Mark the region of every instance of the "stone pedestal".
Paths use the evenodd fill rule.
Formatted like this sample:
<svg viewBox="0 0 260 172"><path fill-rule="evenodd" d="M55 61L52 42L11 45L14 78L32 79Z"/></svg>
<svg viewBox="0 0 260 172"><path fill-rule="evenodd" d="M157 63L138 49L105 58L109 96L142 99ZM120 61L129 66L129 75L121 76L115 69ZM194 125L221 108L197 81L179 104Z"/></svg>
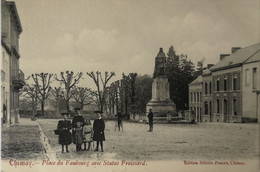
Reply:
<svg viewBox="0 0 260 172"><path fill-rule="evenodd" d="M173 115L175 113L176 109L176 105L170 99L169 84L168 80L166 76L156 76L158 77L154 78L152 85L152 98L148 103L146 106L146 115L148 115L149 111L151 108L154 115L154 121L157 122L166 122L170 121L169 117Z"/></svg>

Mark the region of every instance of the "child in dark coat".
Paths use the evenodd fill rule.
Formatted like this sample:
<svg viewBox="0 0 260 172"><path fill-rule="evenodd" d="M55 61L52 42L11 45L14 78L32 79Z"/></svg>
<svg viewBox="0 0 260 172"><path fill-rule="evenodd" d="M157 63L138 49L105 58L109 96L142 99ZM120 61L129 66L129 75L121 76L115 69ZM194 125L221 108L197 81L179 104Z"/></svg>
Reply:
<svg viewBox="0 0 260 172"><path fill-rule="evenodd" d="M68 119L67 121L67 116L65 113L63 116L64 120L60 120L58 123L57 128L59 131L59 144L63 145L62 146L62 154L64 151L64 144L66 147L66 152L69 152L68 147L72 142L72 135L70 131L72 129L72 125L70 121Z"/></svg>
<svg viewBox="0 0 260 172"><path fill-rule="evenodd" d="M104 120L101 117L101 112L98 112L97 115L97 119L95 119L93 126L94 133L93 140L97 142L97 146L95 150L96 151L98 151L99 144L100 142L101 148L102 153L103 151L103 141L105 141L105 133L104 135L105 124Z"/></svg>

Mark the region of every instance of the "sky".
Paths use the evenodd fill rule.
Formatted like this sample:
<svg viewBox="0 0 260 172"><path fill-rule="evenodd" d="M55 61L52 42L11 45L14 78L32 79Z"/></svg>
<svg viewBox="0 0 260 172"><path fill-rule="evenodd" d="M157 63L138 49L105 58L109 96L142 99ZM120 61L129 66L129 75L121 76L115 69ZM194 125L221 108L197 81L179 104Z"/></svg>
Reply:
<svg viewBox="0 0 260 172"><path fill-rule="evenodd" d="M43 72L58 73L62 71L71 70L75 72L81 71L85 74L84 78L89 79L85 72L98 71L114 71L116 75L113 80L118 79L123 71L125 73L135 72L139 74L147 74L152 75L154 67L154 60L161 46L166 54L172 44L177 54L185 54L196 64L198 60L205 59L205 64L211 63L214 64L218 62L220 54L230 53L232 47L245 47L260 42L260 5L259 0L139 0L25 0L15 0L23 30L20 39L20 67L26 75Z"/></svg>

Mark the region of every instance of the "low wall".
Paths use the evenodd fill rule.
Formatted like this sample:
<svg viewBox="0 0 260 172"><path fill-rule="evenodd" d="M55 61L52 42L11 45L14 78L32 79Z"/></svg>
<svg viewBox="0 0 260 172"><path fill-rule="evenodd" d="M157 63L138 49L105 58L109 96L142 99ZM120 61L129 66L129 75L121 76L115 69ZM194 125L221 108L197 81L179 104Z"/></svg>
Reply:
<svg viewBox="0 0 260 172"><path fill-rule="evenodd" d="M130 121L134 121L144 123L148 122L146 118L146 117L145 113L140 114L136 114L130 113Z"/></svg>
<svg viewBox="0 0 260 172"><path fill-rule="evenodd" d="M153 119L154 123L169 123L173 120L174 120L175 117L172 117L172 114L168 113L170 114L159 115L161 114L154 113ZM141 113L143 114L130 114L130 120L133 121L143 123L148 123L148 117L144 114L146 113Z"/></svg>

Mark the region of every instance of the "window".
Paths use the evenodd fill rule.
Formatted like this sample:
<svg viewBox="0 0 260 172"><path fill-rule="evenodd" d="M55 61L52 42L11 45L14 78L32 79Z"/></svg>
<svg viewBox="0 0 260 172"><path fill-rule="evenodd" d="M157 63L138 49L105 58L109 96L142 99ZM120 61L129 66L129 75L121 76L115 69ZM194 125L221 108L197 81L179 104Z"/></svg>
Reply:
<svg viewBox="0 0 260 172"><path fill-rule="evenodd" d="M193 98L192 93L190 93L191 98L190 96L190 102L192 102Z"/></svg>
<svg viewBox="0 0 260 172"><path fill-rule="evenodd" d="M250 78L249 73L249 69L246 69L245 72L245 86L249 86L249 76Z"/></svg>
<svg viewBox="0 0 260 172"><path fill-rule="evenodd" d="M220 113L220 101L221 100L217 99L217 113Z"/></svg>
<svg viewBox="0 0 260 172"><path fill-rule="evenodd" d="M227 76L225 76L224 81L224 91L227 91Z"/></svg>
<svg viewBox="0 0 260 172"><path fill-rule="evenodd" d="M233 99L233 115L237 115L237 103L236 99Z"/></svg>
<svg viewBox="0 0 260 172"><path fill-rule="evenodd" d="M224 109L224 114L227 114L228 109L226 108L228 108L228 104L227 99L224 99L224 107L223 111Z"/></svg>
<svg viewBox="0 0 260 172"><path fill-rule="evenodd" d="M200 101L199 98L200 100L199 92L197 92L197 102L201 102Z"/></svg>
<svg viewBox="0 0 260 172"><path fill-rule="evenodd" d="M236 73L233 77L233 90L237 90L237 76Z"/></svg>
<svg viewBox="0 0 260 172"><path fill-rule="evenodd" d="M209 90L209 94L213 93L212 92L212 85L210 81Z"/></svg>
<svg viewBox="0 0 260 172"><path fill-rule="evenodd" d="M257 68L253 68L253 89L256 89L257 87Z"/></svg>
<svg viewBox="0 0 260 172"><path fill-rule="evenodd" d="M4 82L5 80L5 73L2 69L1 71L1 81Z"/></svg>
<svg viewBox="0 0 260 172"><path fill-rule="evenodd" d="M206 82L205 85L205 94L208 94L208 86Z"/></svg>
<svg viewBox="0 0 260 172"><path fill-rule="evenodd" d="M204 111L205 115L208 115L208 102L205 102L204 105L205 110L204 108L205 113Z"/></svg>
<svg viewBox="0 0 260 172"><path fill-rule="evenodd" d="M194 94L194 102L196 102L196 91Z"/></svg>
<svg viewBox="0 0 260 172"><path fill-rule="evenodd" d="M216 86L217 91L219 91L219 79L217 79Z"/></svg>

